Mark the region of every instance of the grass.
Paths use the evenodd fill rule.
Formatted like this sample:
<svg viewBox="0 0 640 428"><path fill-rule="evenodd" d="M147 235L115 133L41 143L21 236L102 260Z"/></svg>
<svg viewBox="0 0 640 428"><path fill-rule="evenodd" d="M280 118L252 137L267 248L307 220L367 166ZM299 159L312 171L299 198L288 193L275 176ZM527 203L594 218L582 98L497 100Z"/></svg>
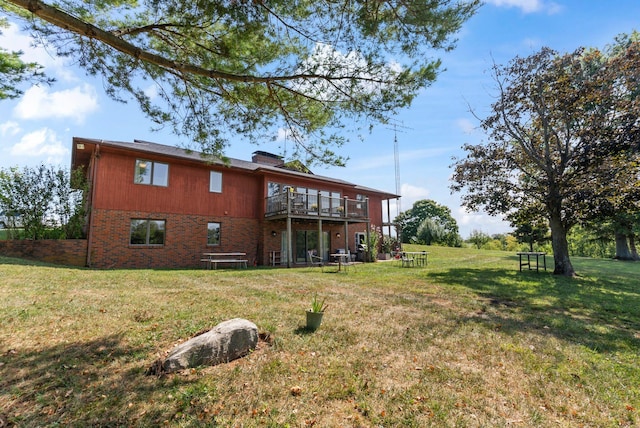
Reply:
<svg viewBox="0 0 640 428"><path fill-rule="evenodd" d="M428 268L401 268L391 261L361 265L345 274L315 268L226 270L121 270L97 271L53 266L0 257L0 425L35 426L255 426L290 427L558 426L640 426L640 332L640 263L574 258L579 278L556 277L547 272L518 272L517 257L510 253L434 247L430 251ZM145 376L145 370L177 343L234 316L249 319L274 338L243 359L213 367L204 367L164 377ZM320 329L311 334L304 327L304 312L316 292L329 306Z"/></svg>

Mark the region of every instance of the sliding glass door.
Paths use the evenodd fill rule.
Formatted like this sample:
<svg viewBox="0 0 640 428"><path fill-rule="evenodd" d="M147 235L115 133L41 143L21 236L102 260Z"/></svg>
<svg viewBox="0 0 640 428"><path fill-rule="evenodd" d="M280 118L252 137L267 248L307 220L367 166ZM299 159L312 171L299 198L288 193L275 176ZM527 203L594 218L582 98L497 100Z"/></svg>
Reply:
<svg viewBox="0 0 640 428"><path fill-rule="evenodd" d="M300 263L306 263L308 258L308 251L316 251L318 247L318 230L298 230L296 233L294 245L295 262ZM329 251L330 245L328 232L322 232L323 246L324 253L322 256L324 260L329 260Z"/></svg>

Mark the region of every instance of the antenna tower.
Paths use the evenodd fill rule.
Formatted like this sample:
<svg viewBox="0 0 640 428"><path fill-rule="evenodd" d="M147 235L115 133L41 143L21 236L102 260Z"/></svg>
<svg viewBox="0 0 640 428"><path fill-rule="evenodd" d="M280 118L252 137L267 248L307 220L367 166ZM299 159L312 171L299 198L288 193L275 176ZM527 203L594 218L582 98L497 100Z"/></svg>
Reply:
<svg viewBox="0 0 640 428"><path fill-rule="evenodd" d="M392 128L387 129L393 129L394 133L394 158L396 195L401 195L400 169L399 158L399 152L397 134L399 132L404 133L403 129L408 130L413 128L406 127L401 125L397 123L391 123ZM401 200L399 198L396 205L397 213L395 214L399 215L401 211ZM397 129L400 128L400 130Z"/></svg>
<svg viewBox="0 0 640 428"><path fill-rule="evenodd" d="M397 135L396 131L394 129L394 156L395 178L395 190L397 195L400 195L401 188L400 181L399 153ZM401 200L398 198L396 207L397 211L396 215L399 215L401 210L400 207Z"/></svg>

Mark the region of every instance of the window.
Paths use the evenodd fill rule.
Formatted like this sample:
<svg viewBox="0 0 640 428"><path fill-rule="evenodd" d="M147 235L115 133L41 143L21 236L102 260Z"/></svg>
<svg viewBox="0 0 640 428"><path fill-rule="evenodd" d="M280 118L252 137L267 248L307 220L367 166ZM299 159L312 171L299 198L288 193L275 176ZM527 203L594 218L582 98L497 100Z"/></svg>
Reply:
<svg viewBox="0 0 640 428"><path fill-rule="evenodd" d="M136 159L134 183L159 186L168 186L168 164L140 159Z"/></svg>
<svg viewBox="0 0 640 428"><path fill-rule="evenodd" d="M220 223L210 222L207 227L207 245L220 245L220 229L221 231Z"/></svg>
<svg viewBox="0 0 640 428"><path fill-rule="evenodd" d="M270 182L268 182L267 187L267 196L269 197L277 195L279 196L281 187L280 183Z"/></svg>
<svg viewBox="0 0 640 428"><path fill-rule="evenodd" d="M222 193L222 173L215 171L210 171L210 192Z"/></svg>
<svg viewBox="0 0 640 428"><path fill-rule="evenodd" d="M131 219L130 238L130 245L164 245L165 235L165 220L136 219Z"/></svg>

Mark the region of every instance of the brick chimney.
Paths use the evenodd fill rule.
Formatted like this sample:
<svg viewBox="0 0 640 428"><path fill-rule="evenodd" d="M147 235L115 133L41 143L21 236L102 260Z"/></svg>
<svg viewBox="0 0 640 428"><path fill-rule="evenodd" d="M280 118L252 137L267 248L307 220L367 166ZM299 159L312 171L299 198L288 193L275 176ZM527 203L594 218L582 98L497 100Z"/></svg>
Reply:
<svg viewBox="0 0 640 428"><path fill-rule="evenodd" d="M273 166L280 166L284 165L283 157L274 154L262 151L257 151L252 153L252 162L262 164Z"/></svg>

